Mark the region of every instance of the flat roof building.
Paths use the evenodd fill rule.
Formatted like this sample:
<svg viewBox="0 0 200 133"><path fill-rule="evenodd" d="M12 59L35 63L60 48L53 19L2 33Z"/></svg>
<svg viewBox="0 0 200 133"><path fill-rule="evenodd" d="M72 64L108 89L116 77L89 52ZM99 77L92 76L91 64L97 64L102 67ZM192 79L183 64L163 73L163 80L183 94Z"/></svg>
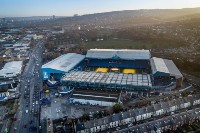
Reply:
<svg viewBox="0 0 200 133"><path fill-rule="evenodd" d="M20 61L11 61L13 62L9 62L4 65L3 69L0 70L0 76L1 80L3 78L11 78L16 77L21 74L22 64L24 62Z"/></svg>
<svg viewBox="0 0 200 133"><path fill-rule="evenodd" d="M60 78L63 74L68 72L75 66L81 62L85 57L86 56L74 53L67 53L69 54L65 54L47 63L42 66L42 68L43 80L47 80L50 79L51 74L52 76L53 74L55 78Z"/></svg>

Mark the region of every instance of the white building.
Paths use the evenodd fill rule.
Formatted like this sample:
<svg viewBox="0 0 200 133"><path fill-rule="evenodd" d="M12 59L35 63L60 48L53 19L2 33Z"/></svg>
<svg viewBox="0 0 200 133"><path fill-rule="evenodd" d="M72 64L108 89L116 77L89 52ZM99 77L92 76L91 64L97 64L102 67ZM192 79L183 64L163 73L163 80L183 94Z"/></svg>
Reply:
<svg viewBox="0 0 200 133"><path fill-rule="evenodd" d="M22 61L11 61L13 62L9 62L4 65L3 69L0 70L0 79L5 78L11 78L16 77L21 74L22 64L23 64Z"/></svg>
<svg viewBox="0 0 200 133"><path fill-rule="evenodd" d="M70 103L81 104L95 105L104 106L112 106L118 102L119 102L119 95L120 97L119 93L115 92L109 92L97 90L92 90L94 91L87 90L75 89L72 96L69 100Z"/></svg>
<svg viewBox="0 0 200 133"><path fill-rule="evenodd" d="M9 92L3 92L1 93L0 94L0 101L7 100L8 95L9 97Z"/></svg>

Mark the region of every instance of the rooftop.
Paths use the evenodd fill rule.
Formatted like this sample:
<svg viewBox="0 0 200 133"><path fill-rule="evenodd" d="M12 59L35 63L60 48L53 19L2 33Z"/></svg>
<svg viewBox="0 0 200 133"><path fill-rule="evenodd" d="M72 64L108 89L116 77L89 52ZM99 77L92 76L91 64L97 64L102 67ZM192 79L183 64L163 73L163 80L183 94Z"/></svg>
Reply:
<svg viewBox="0 0 200 133"><path fill-rule="evenodd" d="M119 73L121 74L115 73L111 73L113 72L107 73L92 72L78 71L71 71L71 72L66 74L61 80L64 82L74 82L85 83L89 85L94 84L105 84L110 85L110 84L122 86L123 85L137 86L137 87L141 86L150 87L152 86L150 75L146 74L125 74Z"/></svg>
<svg viewBox="0 0 200 133"><path fill-rule="evenodd" d="M74 53L67 53L69 54L65 54L47 63L42 66L42 69L47 68L53 69L61 71L66 72L70 71L73 67L80 63L85 57L86 56Z"/></svg>
<svg viewBox="0 0 200 133"><path fill-rule="evenodd" d="M172 60L170 60L164 59L164 61L168 69L171 76L175 76L177 78L183 77L183 76Z"/></svg>
<svg viewBox="0 0 200 133"><path fill-rule="evenodd" d="M119 93L110 91L108 92L109 91L93 90L94 91L89 90L75 89L74 90L72 98L81 99L93 100L100 101L113 102L117 102L119 97Z"/></svg>
<svg viewBox="0 0 200 133"><path fill-rule="evenodd" d="M151 109L150 110L146 110L146 107L135 109L131 109L125 112L122 112L108 116L98 119L91 120L84 123L85 127L85 129L89 129L93 127L98 127L96 126L108 124L111 122L120 121L118 120L126 119L131 117L135 117L144 114L152 112L151 113L162 109L166 110L175 105L173 105L168 104L172 102L170 101L165 101L167 102L163 102L149 106L147 107ZM167 124L171 124L169 120L171 120L172 116L168 116L163 118L138 125L123 129L117 132L126 132L130 130L131 128L131 131L139 131L143 132L147 130L153 130L155 126L157 127L164 126ZM200 111L199 113L200 109L198 108L194 109L187 112L182 112L178 114L173 115L173 116L175 119L176 117L179 122L184 120L180 119L178 119L180 115L181 116L186 116L187 113L189 113L188 116L194 117L199 115ZM184 98L185 102L183 103L187 103L190 99L193 103L195 99L199 99L199 95L193 98L192 100L191 97ZM177 101L184 100L181 98L177 99L172 101ZM161 103L162 105L167 104L165 105L169 107L160 107ZM179 106L181 105L177 102L176 102L175 106L176 105ZM172 124L177 124L177 123L174 118L173 120L175 122ZM103 124L99 124L99 121L103 121ZM157 107L159 108L154 108ZM169 123L166 123L167 122Z"/></svg>
<svg viewBox="0 0 200 133"><path fill-rule="evenodd" d="M3 69L0 70L0 77L6 77L4 78L8 77L12 77L16 76L21 73L22 63L22 61L11 61L13 62L9 62L4 65Z"/></svg>
<svg viewBox="0 0 200 133"><path fill-rule="evenodd" d="M183 77L183 76L172 60L169 60L160 58L152 57L150 61L151 61L151 65L153 74L157 73L155 72L160 72L170 74L170 76L173 76L177 78L177 79Z"/></svg>
<svg viewBox="0 0 200 133"><path fill-rule="evenodd" d="M88 50L86 57L89 58L107 59L116 59L133 60L142 59L146 60L150 59L151 55L149 50L138 50L122 49L92 49Z"/></svg>
<svg viewBox="0 0 200 133"><path fill-rule="evenodd" d="M152 57L151 62L153 73L153 74L157 72L169 73L169 71L163 59L161 58Z"/></svg>

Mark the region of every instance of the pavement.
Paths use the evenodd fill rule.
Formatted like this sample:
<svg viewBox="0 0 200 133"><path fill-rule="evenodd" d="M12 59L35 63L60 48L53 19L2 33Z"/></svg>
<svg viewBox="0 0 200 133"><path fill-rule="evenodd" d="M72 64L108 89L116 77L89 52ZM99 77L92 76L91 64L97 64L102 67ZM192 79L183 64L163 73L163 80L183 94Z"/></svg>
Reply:
<svg viewBox="0 0 200 133"><path fill-rule="evenodd" d="M65 116L67 116L69 118L76 118L81 116L85 113L88 113L97 111L107 108L105 107L96 106L84 105L79 105L71 104L66 102L67 96L65 97L60 97L56 98L51 95L51 105L49 106L46 105L41 107L41 120L45 118L49 118L53 120L57 119L62 118Z"/></svg>
<svg viewBox="0 0 200 133"><path fill-rule="evenodd" d="M0 106L0 113L1 111L0 116L0 121L2 121L8 109L7 110L6 106Z"/></svg>

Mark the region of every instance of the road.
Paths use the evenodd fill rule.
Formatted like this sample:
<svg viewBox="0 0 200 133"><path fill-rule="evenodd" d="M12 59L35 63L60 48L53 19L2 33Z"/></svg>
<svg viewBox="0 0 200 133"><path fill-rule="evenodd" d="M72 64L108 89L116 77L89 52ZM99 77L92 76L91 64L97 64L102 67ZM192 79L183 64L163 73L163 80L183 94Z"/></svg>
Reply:
<svg viewBox="0 0 200 133"><path fill-rule="evenodd" d="M41 41L37 43L35 49L34 47L30 55L28 64L27 65L24 70L21 80L21 90L20 105L18 110L17 115L18 120L14 124L16 128L15 128L14 132L19 133L38 133L39 131L40 108L39 102L40 98L40 89L42 86L41 70L42 60L42 55L44 48L44 46L43 41Z"/></svg>

